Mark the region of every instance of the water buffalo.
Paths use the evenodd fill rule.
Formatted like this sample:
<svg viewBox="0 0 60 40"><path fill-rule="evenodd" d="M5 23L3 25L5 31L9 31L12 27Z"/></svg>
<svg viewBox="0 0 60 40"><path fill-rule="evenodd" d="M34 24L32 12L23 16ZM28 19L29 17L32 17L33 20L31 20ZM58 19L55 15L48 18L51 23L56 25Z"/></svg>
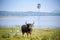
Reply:
<svg viewBox="0 0 60 40"><path fill-rule="evenodd" d="M34 22L32 24L30 23L26 23L26 24L21 26L22 35L24 36L24 33L27 33L27 37L29 33L31 37L32 29Z"/></svg>

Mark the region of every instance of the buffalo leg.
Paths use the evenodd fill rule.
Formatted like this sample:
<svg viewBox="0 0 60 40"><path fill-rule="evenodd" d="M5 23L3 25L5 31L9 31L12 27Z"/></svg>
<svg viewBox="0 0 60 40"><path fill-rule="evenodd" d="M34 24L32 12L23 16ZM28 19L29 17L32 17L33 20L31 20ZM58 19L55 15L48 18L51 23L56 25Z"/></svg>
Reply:
<svg viewBox="0 0 60 40"><path fill-rule="evenodd" d="M30 33L30 38L31 36L31 31Z"/></svg>
<svg viewBox="0 0 60 40"><path fill-rule="evenodd" d="M28 38L28 34L27 32L27 36Z"/></svg>
<svg viewBox="0 0 60 40"><path fill-rule="evenodd" d="M24 32L22 32L23 38L24 36Z"/></svg>

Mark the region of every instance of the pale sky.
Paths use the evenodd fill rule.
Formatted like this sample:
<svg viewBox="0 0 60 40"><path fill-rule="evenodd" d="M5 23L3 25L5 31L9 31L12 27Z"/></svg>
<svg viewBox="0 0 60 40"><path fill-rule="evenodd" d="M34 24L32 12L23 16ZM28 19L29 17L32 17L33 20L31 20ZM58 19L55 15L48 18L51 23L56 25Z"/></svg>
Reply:
<svg viewBox="0 0 60 40"><path fill-rule="evenodd" d="M60 0L0 0L0 11L24 11L22 12L29 11L34 11L34 12L38 11L37 6L38 3L42 4L41 5L40 12L53 12L55 10L60 10ZM0 18L0 25L16 25L14 24L19 25L25 23L25 21L29 21L30 19L30 23L32 21L34 21L36 26L37 26L46 27L44 26L48 27L51 26L49 27L54 27L52 26L56 27L60 27L60 18L59 20L60 16L41 16L39 19L39 16L35 17L28 17L28 16L24 18L15 18L17 17L13 18Z"/></svg>
<svg viewBox="0 0 60 40"><path fill-rule="evenodd" d="M38 2L39 3L41 4L41 8L40 11L43 12L51 12L55 10L60 10L59 6L60 8L60 0L0 0L0 11L38 11L37 6Z"/></svg>

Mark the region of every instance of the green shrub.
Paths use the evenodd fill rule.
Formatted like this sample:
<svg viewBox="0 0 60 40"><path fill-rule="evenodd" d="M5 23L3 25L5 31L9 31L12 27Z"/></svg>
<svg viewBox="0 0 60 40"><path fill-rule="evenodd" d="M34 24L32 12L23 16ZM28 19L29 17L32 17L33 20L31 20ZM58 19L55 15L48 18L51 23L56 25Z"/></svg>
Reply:
<svg viewBox="0 0 60 40"><path fill-rule="evenodd" d="M7 33L4 33L2 34L2 38L9 38L10 36L10 34L6 32Z"/></svg>

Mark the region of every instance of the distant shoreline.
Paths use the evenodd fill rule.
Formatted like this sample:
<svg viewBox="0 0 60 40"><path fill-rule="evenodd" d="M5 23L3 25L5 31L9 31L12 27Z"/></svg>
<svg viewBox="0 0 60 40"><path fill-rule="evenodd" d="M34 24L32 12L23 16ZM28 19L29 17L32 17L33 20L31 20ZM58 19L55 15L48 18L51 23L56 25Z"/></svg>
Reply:
<svg viewBox="0 0 60 40"><path fill-rule="evenodd" d="M0 16L0 18L7 17L40 17L38 16ZM52 15L51 17L53 17ZM42 16L41 15L41 17L42 17Z"/></svg>

